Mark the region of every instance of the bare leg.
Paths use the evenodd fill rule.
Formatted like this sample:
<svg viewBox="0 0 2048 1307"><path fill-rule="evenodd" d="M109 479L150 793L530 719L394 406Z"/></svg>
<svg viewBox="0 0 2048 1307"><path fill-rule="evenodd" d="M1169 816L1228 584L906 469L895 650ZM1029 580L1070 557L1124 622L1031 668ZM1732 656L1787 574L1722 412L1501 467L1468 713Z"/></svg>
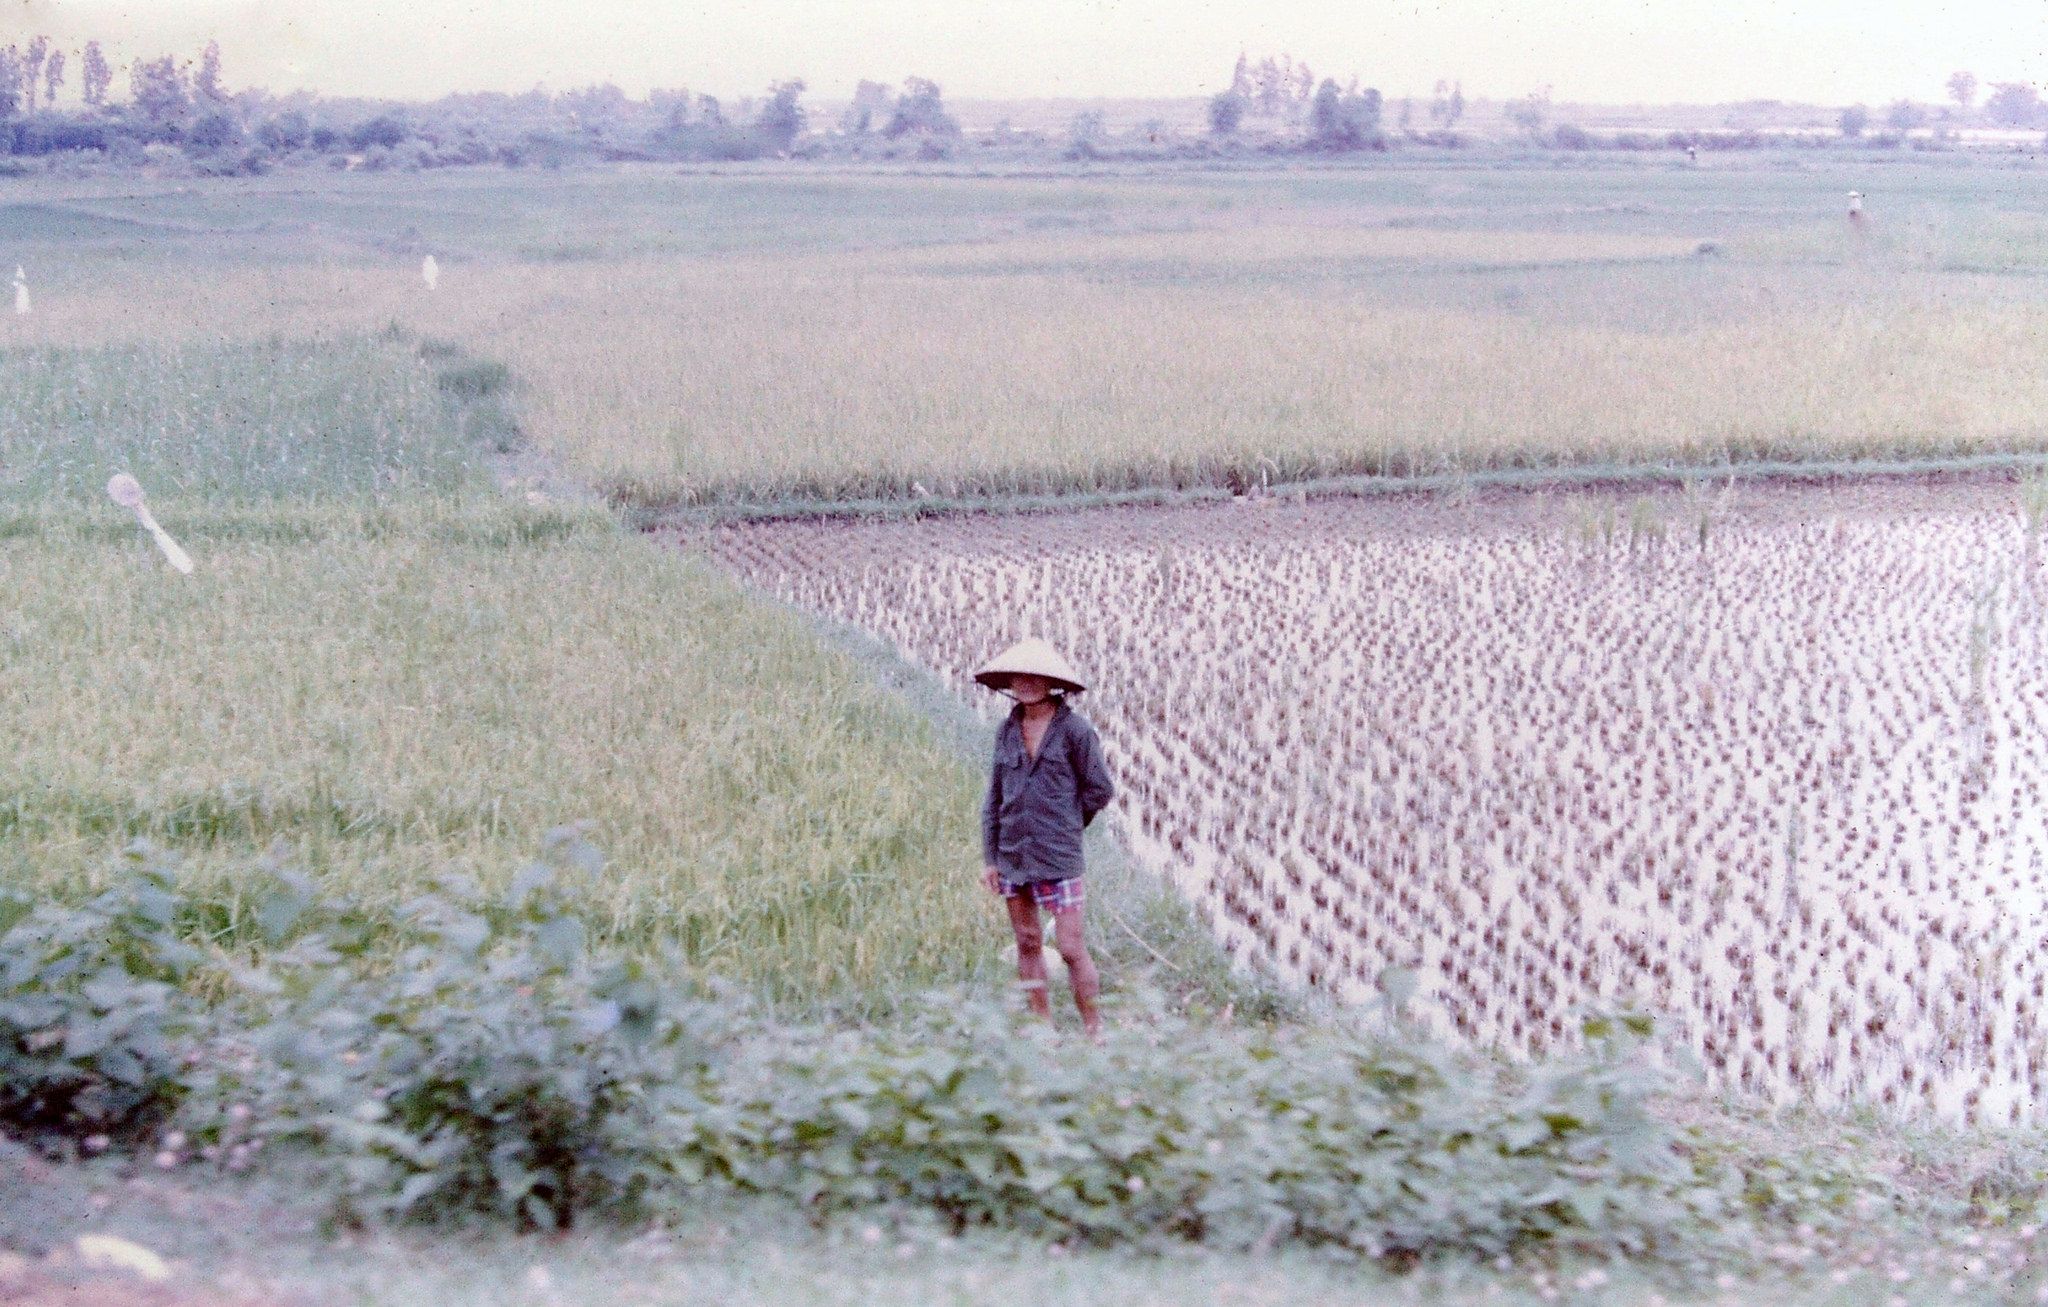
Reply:
<svg viewBox="0 0 2048 1307"><path fill-rule="evenodd" d="M1050 1020L1051 1014L1048 996L1040 909L1028 889L1016 897L1005 900L1018 950L1018 971L1020 986L1024 991L1028 1007L1037 1016Z"/></svg>
<svg viewBox="0 0 2048 1307"><path fill-rule="evenodd" d="M1100 1038L1102 1025L1097 1002L1100 990L1099 974L1086 945L1084 910L1081 906L1054 913L1056 945L1068 969L1075 1003L1087 1034L1091 1039Z"/></svg>

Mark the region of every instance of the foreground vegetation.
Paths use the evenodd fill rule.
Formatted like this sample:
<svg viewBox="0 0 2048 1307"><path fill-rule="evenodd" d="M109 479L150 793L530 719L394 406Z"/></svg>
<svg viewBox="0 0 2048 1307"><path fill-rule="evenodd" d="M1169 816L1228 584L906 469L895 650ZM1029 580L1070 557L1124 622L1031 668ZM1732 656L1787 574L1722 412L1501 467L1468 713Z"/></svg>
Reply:
<svg viewBox="0 0 2048 1307"><path fill-rule="evenodd" d="M653 1220L639 1253L661 1261L672 1237L718 1213L770 1230L794 1217L907 1253L1008 1243L1266 1256L1292 1247L1374 1277L1416 1269L1454 1288L1479 1266L1536 1292L1677 1288L1733 1273L1783 1279L1787 1289L1938 1279L1946 1301L2014 1301L2035 1287L2045 1188L2038 1140L1923 1141L1917 1165L1949 1168L1938 1178L1888 1172L1865 1131L1838 1121L1828 1139L1677 1124L1642 1020L1589 1017L1586 1049L1520 1072L1442 1050L1400 1025L1398 1000L1377 1018L1249 1028L1160 1009L1123 1015L1103 1045L1076 1047L1010 1011L944 994L884 1025L827 1028L768 1021L741 998L680 984L589 939L573 905L602 860L572 832L561 832L496 895L452 883L383 915L328 896L286 866L249 874L266 960L193 946L178 923L195 909L174 874L137 849L103 892L78 908L0 900L0 1126L59 1153L103 1154L230 1194L287 1182L297 1191L285 1210L336 1221L557 1229L600 1216L602 1229ZM43 1205L0 1222L0 1239L31 1248L68 1224L47 1189ZM0 1189L22 1183L39 1165L0 1151ZM396 941L396 969L374 962Z"/></svg>
<svg viewBox="0 0 2048 1307"><path fill-rule="evenodd" d="M433 1229L385 1228L314 1239L319 1204L291 1185L98 1166L39 1173L32 1189L0 1171L0 1197L32 1193L36 1201L0 1202L0 1242L33 1251L77 1214L171 1258L173 1285L122 1292L107 1276L71 1268L62 1243L27 1270L28 1301L62 1303L85 1282L106 1307L220 1302L347 1303L394 1307L420 1303L538 1307L593 1301L711 1307L721 1304L895 1304L1031 1302L1086 1307L1108 1302L1154 1307L1191 1303L1374 1307L1391 1302L1500 1305L1772 1302L1857 1307L1872 1303L2015 1304L2031 1302L2040 1282L2028 1262L2039 1246L2031 1239L1907 1217L1881 1226L1893 1239L1783 1244L1780 1264L1716 1289L1710 1279L1691 1292L1624 1264L1572 1263L1511 1269L1451 1259L1397 1271L1285 1246L1255 1257L1184 1245L1153 1253L1065 1248L988 1232L955 1237L916 1223L843 1221L816 1226L784 1208L707 1200L685 1215L631 1231L596 1229L539 1239Z"/></svg>

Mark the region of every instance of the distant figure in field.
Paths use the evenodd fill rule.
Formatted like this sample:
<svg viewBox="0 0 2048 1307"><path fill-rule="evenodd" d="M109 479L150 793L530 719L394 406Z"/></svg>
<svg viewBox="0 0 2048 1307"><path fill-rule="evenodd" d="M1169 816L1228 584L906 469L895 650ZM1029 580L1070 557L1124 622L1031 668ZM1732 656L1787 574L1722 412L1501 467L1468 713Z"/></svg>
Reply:
<svg viewBox="0 0 2048 1307"><path fill-rule="evenodd" d="M437 259L430 254L424 258L421 269L422 280L427 290L432 291L437 290L439 271Z"/></svg>
<svg viewBox="0 0 2048 1307"><path fill-rule="evenodd" d="M31 297L26 283L25 270L18 264L13 277L14 307L17 316L27 316L31 311Z"/></svg>
<svg viewBox="0 0 2048 1307"><path fill-rule="evenodd" d="M1696 166L1698 162L1698 149L1696 145L1687 145L1686 152L1689 163Z"/></svg>
<svg viewBox="0 0 2048 1307"><path fill-rule="evenodd" d="M1848 195L1848 216L1851 228L1859 237L1867 235L1867 222L1863 207L1864 194L1859 191L1850 191Z"/></svg>
<svg viewBox="0 0 2048 1307"><path fill-rule="evenodd" d="M1066 702L1086 688L1064 657L1043 639L1027 639L998 654L975 673L976 681L1017 701L997 731L990 782L982 809L984 885L1005 901L1017 949L1019 981L1033 1014L1051 1019L1041 913L1053 915L1056 946L1067 968L1077 1009L1089 1038L1100 1037L1099 977L1085 940L1082 832L1115 795L1095 729Z"/></svg>

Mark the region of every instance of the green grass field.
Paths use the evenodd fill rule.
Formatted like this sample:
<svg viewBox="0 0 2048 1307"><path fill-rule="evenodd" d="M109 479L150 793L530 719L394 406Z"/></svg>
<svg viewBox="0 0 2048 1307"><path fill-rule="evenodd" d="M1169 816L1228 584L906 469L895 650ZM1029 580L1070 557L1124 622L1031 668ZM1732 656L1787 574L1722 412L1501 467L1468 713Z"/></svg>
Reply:
<svg viewBox="0 0 2048 1307"><path fill-rule="evenodd" d="M84 886L110 851L138 837L174 851L230 905L250 856L277 845L335 889L386 905L448 871L499 883L534 853L550 826L582 819L613 862L589 887L592 915L620 938L676 937L706 966L788 996L960 979L995 961L971 885L974 774L934 746L929 729L818 642L798 618L752 605L701 563L621 536L609 522L566 520L527 540L478 511L408 507L385 514L314 513L287 520L304 538L281 541L194 532L184 541L203 566L189 581L166 576L145 543L104 531L48 532L10 542L4 617L11 663L0 719L16 746L0 770L0 845L9 880Z"/></svg>
<svg viewBox="0 0 2048 1307"><path fill-rule="evenodd" d="M80 348L19 348L0 354L0 406L10 417L0 436L0 508L102 501L109 468L128 469L162 498L188 505L445 496L478 487L484 448L451 438L432 368L395 340L353 336L319 343L274 340L218 345L186 341Z"/></svg>
<svg viewBox="0 0 2048 1307"><path fill-rule="evenodd" d="M932 984L994 984L1006 969L995 910L977 885L978 748L876 680L875 661L836 647L801 616L750 600L706 562L627 533L602 507L531 503L491 487L483 448L419 351L387 337L320 343L39 348L0 355L0 382L25 418L0 445L12 476L0 498L0 639L11 674L0 685L0 731L15 743L0 766L0 878L73 896L92 888L116 851L139 838L175 854L230 928L244 917L252 864L278 857L370 907L389 907L451 873L502 884L556 826L579 821L610 863L586 885L590 918L605 936L636 946L678 941L692 963L798 1007L826 1000L873 1008ZM138 474L158 516L200 563L193 577L176 577L102 486L114 469ZM1143 884L1130 877L1124 912L1164 923Z"/></svg>

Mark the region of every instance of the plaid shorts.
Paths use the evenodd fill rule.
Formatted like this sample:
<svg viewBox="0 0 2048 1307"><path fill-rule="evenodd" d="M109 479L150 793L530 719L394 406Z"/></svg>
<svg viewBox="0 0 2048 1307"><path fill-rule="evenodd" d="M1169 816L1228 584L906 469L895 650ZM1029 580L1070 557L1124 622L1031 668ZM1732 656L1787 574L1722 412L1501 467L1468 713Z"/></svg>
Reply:
<svg viewBox="0 0 2048 1307"><path fill-rule="evenodd" d="M1006 878L1000 880L1002 897L1006 900L1019 899L1028 892L1040 909L1056 913L1081 907L1085 900L1083 879L1077 876L1070 878L1013 883Z"/></svg>

